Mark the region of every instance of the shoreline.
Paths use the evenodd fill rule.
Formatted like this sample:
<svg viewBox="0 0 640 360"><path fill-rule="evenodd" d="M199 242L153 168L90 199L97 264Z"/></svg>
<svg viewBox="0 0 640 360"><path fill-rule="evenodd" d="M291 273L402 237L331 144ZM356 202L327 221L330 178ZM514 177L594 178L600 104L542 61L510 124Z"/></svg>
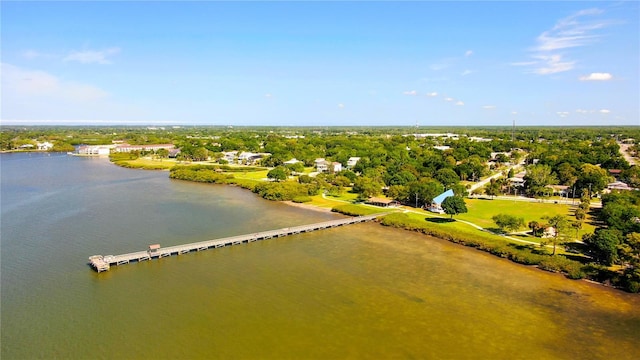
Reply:
<svg viewBox="0 0 640 360"><path fill-rule="evenodd" d="M340 214L332 211L332 210L333 209L316 206L310 204L300 203L296 203L292 201L279 201L286 204L290 206L301 208L314 211L327 213L331 213Z"/></svg>
<svg viewBox="0 0 640 360"><path fill-rule="evenodd" d="M547 272L561 275L568 280L584 280L593 284L598 284L607 288L633 294L623 288L587 278L587 274L583 273L582 277L571 278L567 269L562 267L548 268L541 267L539 263L533 264L524 263L493 252L491 247L486 247L474 245L473 235L463 236L458 242L448 238L450 236L439 236L435 234L427 233L423 234L438 240L447 242L463 246L467 248L474 248L499 259L506 259L515 264L527 267L533 266L540 270ZM342 214L339 212L335 212L330 208L322 207L304 203L295 203L292 201L278 201L290 206L320 212ZM407 231L416 231L421 232L416 229L399 226L389 226L396 229ZM375 222L382 226L390 227L381 223L380 219L376 219ZM220 185L226 185L237 186L237 185L224 183ZM124 167L111 161L114 165ZM558 259L555 257L550 257L550 259ZM381 215L385 212L381 209ZM152 169L143 169L147 171ZM193 180L184 180L188 182ZM269 200L273 202L278 200Z"/></svg>

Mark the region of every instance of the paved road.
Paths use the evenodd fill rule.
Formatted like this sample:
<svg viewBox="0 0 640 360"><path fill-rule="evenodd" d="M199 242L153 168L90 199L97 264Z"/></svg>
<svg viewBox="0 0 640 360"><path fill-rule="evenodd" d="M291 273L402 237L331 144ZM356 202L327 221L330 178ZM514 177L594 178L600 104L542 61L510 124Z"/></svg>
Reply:
<svg viewBox="0 0 640 360"><path fill-rule="evenodd" d="M468 193L472 195L473 191L484 186L489 183L492 179L496 179L500 177L502 177L504 172L508 173L513 168L515 173L516 169L517 168L524 164L523 163L519 163L519 164L511 166L504 171L501 171L497 173L470 186L468 190Z"/></svg>
<svg viewBox="0 0 640 360"><path fill-rule="evenodd" d="M532 202L539 203L561 204L574 205L579 205L581 199L539 199L520 196L515 197L513 196L500 196L492 197L485 195L472 195L468 197L471 199L492 199L504 201ZM595 208L600 208L602 205L600 201L592 201L590 205Z"/></svg>
<svg viewBox="0 0 640 360"><path fill-rule="evenodd" d="M620 143L618 143L619 147L619 151L621 154L630 165L636 165L636 160L629 153L627 148L631 145Z"/></svg>

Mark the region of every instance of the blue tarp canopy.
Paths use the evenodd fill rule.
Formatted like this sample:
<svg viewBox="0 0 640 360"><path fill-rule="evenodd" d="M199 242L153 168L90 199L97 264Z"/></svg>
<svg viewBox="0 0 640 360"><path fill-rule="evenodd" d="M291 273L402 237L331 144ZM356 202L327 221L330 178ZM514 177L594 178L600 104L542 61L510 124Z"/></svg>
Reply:
<svg viewBox="0 0 640 360"><path fill-rule="evenodd" d="M441 205L442 203L447 197L454 196L454 193L452 189L450 189L439 195L433 199L433 203L438 204L436 205Z"/></svg>

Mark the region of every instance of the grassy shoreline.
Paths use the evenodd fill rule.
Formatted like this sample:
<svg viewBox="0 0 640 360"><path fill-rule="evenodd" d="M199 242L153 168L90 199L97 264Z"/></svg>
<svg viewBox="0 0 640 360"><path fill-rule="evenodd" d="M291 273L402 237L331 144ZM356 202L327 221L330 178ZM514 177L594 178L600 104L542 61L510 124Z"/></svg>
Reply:
<svg viewBox="0 0 640 360"><path fill-rule="evenodd" d="M430 215L416 210L394 209L392 213L378 218L377 222L381 225L416 232L487 252L496 256L508 259L516 263L536 267L542 270L564 274L568 279L583 279L622 289L620 274L606 268L576 261L580 257L562 252L553 256L547 253L544 247L521 243L497 235L485 229L478 229L464 223ZM231 185L248 189L266 199L283 201L292 206L303 207L311 210L337 212L350 216L369 215L377 213L388 213L390 209L361 204L354 204L348 200L333 199L318 195L295 193L295 191L312 191L306 187L290 190L294 194L283 194L283 190L277 188L283 186L294 187L300 185L292 182L272 183L263 181L254 176L234 177L239 173L223 171L209 164L205 165L195 164L174 167L175 161L171 168L171 178L180 180ZM126 161L113 161L115 165L132 168L159 170L139 162L133 163ZM290 200L303 195L310 200L303 203ZM472 216L464 216L472 220ZM160 170L169 170L166 167Z"/></svg>

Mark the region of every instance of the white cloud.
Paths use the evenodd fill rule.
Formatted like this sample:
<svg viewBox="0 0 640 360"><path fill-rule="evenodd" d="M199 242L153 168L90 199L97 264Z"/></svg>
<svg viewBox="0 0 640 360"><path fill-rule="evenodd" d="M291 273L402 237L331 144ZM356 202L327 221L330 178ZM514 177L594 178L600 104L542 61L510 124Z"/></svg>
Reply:
<svg viewBox="0 0 640 360"><path fill-rule="evenodd" d="M29 99L34 98L47 98L60 100L90 102L108 97L108 93L101 89L91 85L70 81L62 80L44 71L23 69L3 62L0 67L2 76L2 87L5 92L21 97L27 104Z"/></svg>
<svg viewBox="0 0 640 360"><path fill-rule="evenodd" d="M120 49L116 47L112 48L95 51L91 50L81 51L73 51L66 56L62 61L69 62L73 61L78 62L85 64L110 64L113 62L108 58L119 53Z"/></svg>
<svg viewBox="0 0 640 360"><path fill-rule="evenodd" d="M612 75L609 73L590 73L592 74L581 76L578 80L585 81L607 81L612 79Z"/></svg>
<svg viewBox="0 0 640 360"><path fill-rule="evenodd" d="M338 108L342 109L346 106L344 104L340 103L336 106L338 106Z"/></svg>
<svg viewBox="0 0 640 360"><path fill-rule="evenodd" d="M569 112L565 111L561 111L556 113L561 117L563 117L563 118L568 116L569 114Z"/></svg>
<svg viewBox="0 0 640 360"><path fill-rule="evenodd" d="M436 92L429 92L431 93L427 93L426 96L429 97L434 97L438 96L438 93Z"/></svg>
<svg viewBox="0 0 640 360"><path fill-rule="evenodd" d="M519 113L516 111L512 111L511 113L512 115L516 115Z"/></svg>
<svg viewBox="0 0 640 360"><path fill-rule="evenodd" d="M578 12L558 21L552 29L544 32L536 38L537 45L534 49L538 51L552 51L583 46L593 43L598 36L590 34L592 31L605 27L608 23L603 21L587 23L582 22L582 18L588 16L600 15L604 11L597 9L586 9Z"/></svg>
<svg viewBox="0 0 640 360"><path fill-rule="evenodd" d="M578 110L577 108L576 113L585 114L589 113L589 110L579 109Z"/></svg>
<svg viewBox="0 0 640 360"><path fill-rule="evenodd" d="M574 68L576 61L566 58L568 49L591 45L599 39L600 35L596 34L596 31L609 25L611 23L596 17L604 12L598 9L585 9L577 12L556 22L552 29L542 32L536 39L536 45L531 48L532 55L531 56L535 61L511 63L515 66L533 66L532 72L541 75L545 75L568 71Z"/></svg>
<svg viewBox="0 0 640 360"><path fill-rule="evenodd" d="M465 76L470 74L474 72L473 71L466 69L468 70L465 70L459 75L464 76Z"/></svg>
<svg viewBox="0 0 640 360"><path fill-rule="evenodd" d="M602 109L598 111L603 114L607 114L610 113L610 110L606 109Z"/></svg>
<svg viewBox="0 0 640 360"><path fill-rule="evenodd" d="M454 99L450 97L445 98L444 100L449 102L454 101Z"/></svg>
<svg viewBox="0 0 640 360"><path fill-rule="evenodd" d="M455 105L458 106L464 106L464 102L460 101L457 101Z"/></svg>
<svg viewBox="0 0 640 360"><path fill-rule="evenodd" d="M414 96L417 95L417 91L416 90L413 90L409 91L404 91L403 94L406 95Z"/></svg>
<svg viewBox="0 0 640 360"><path fill-rule="evenodd" d="M542 75L552 74L572 70L575 64L575 61L562 61L562 55L556 54L554 55L545 55L535 56L535 58L540 59L537 68L533 70L534 73Z"/></svg>
<svg viewBox="0 0 640 360"><path fill-rule="evenodd" d="M492 110L490 109L494 109L497 107L494 105L486 105L482 106L483 109Z"/></svg>
<svg viewBox="0 0 640 360"><path fill-rule="evenodd" d="M467 50L464 55L465 57L469 57L473 55L473 51L471 50Z"/></svg>
<svg viewBox="0 0 640 360"><path fill-rule="evenodd" d="M263 96L266 98L271 98L274 96L270 93L267 93Z"/></svg>

